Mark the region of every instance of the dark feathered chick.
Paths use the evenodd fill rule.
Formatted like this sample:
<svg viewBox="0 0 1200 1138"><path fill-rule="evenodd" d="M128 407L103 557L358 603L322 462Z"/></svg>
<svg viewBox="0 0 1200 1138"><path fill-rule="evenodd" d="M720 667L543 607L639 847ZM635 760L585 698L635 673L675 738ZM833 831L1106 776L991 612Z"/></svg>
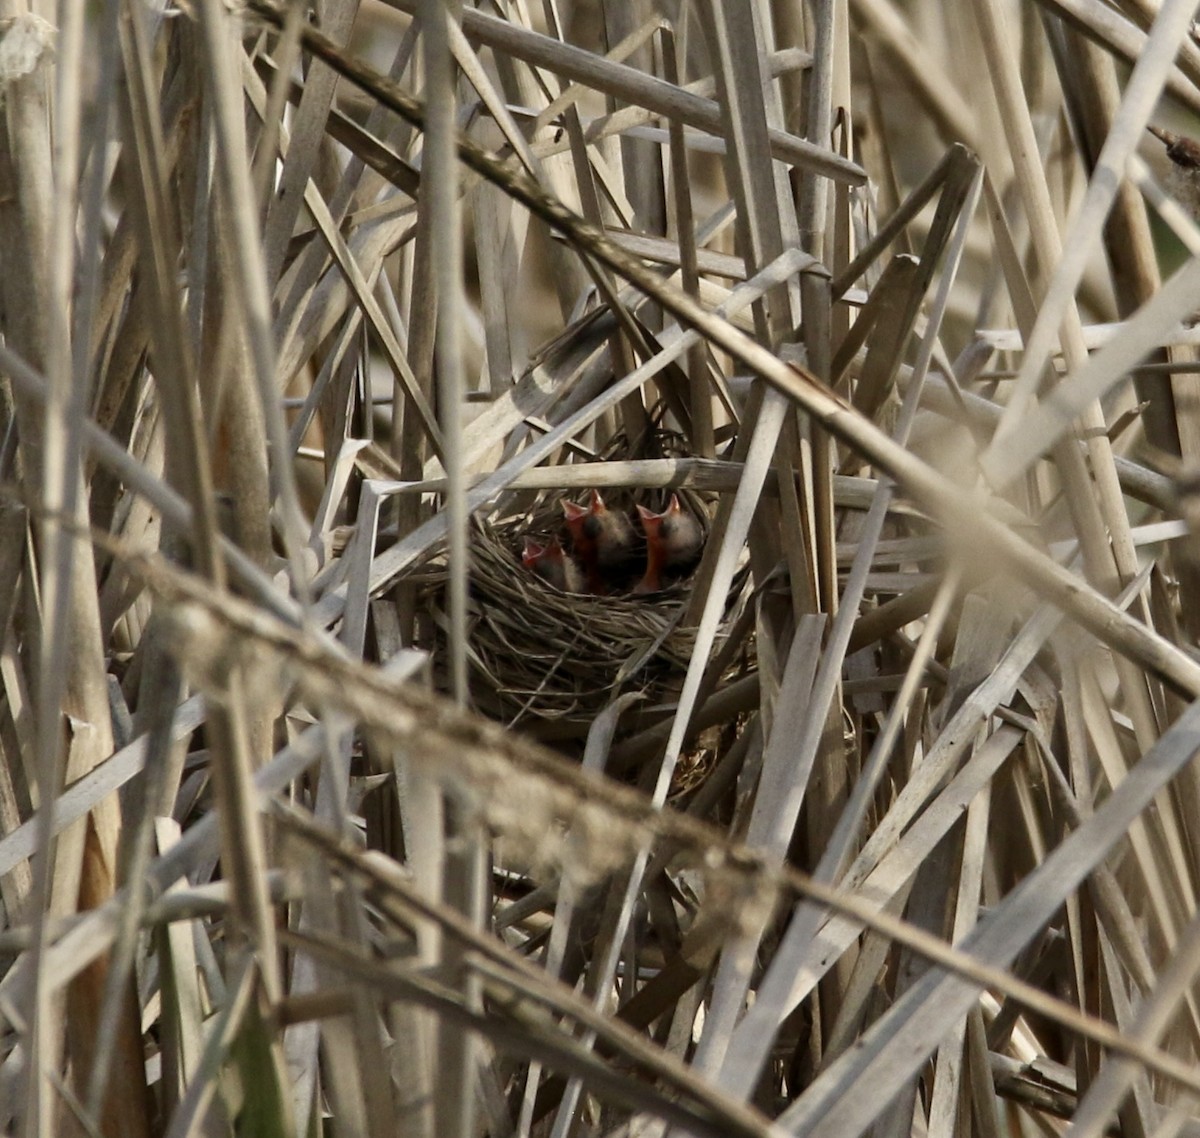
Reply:
<svg viewBox="0 0 1200 1138"><path fill-rule="evenodd" d="M672 494L669 504L663 512L655 513L641 505L637 507L647 542L646 572L633 591L638 594L655 592L663 588L665 579L681 576L693 569L699 559L703 543L703 534L697 519L683 509L676 494Z"/></svg>
<svg viewBox="0 0 1200 1138"><path fill-rule="evenodd" d="M566 524L571 536L572 551L583 567L590 591L598 594L609 593L629 575L630 562L635 553L635 537L633 529L626 515L608 509L599 492L592 489L588 508L566 500L562 503Z"/></svg>
<svg viewBox="0 0 1200 1138"><path fill-rule="evenodd" d="M584 578L579 568L571 557L567 555L557 537L552 538L549 543L542 544L526 536L522 558L523 564L542 580L563 592L579 593L584 591Z"/></svg>

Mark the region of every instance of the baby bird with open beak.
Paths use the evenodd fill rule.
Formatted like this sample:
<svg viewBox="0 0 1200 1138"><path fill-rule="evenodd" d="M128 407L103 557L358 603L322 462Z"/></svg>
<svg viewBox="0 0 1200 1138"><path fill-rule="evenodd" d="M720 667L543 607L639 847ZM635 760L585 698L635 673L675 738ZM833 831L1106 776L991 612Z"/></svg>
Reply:
<svg viewBox="0 0 1200 1138"><path fill-rule="evenodd" d="M629 570L629 563L634 552L635 538L632 526L624 514L609 510L599 492L593 489L590 494L590 502L587 508L565 500L562 504L567 527L571 535L573 552L583 565L589 591L598 594L606 594Z"/></svg>
<svg viewBox="0 0 1200 1138"><path fill-rule="evenodd" d="M667 507L662 513L655 513L639 504L637 508L646 537L647 547L647 562L645 574L632 591L636 594L656 592L664 587L664 579L681 576L692 569L698 561L703 542L703 533L696 518L684 511L676 494L672 495Z"/></svg>
<svg viewBox="0 0 1200 1138"><path fill-rule="evenodd" d="M567 555L556 536L544 545L526 536L522 557L523 565L548 584L563 592L580 593L584 591L584 581L582 573L572 558Z"/></svg>

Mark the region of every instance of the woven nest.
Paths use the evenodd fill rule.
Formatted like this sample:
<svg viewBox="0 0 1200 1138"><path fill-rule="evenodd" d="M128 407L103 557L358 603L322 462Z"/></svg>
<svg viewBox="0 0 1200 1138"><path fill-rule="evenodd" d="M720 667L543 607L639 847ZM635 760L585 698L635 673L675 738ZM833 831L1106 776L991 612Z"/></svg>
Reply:
<svg viewBox="0 0 1200 1138"><path fill-rule="evenodd" d="M520 554L526 536L544 542L556 537L569 546L563 523L562 492L546 496L531 512L498 520L473 522L468 647L472 699L482 712L507 724L571 720L584 729L599 711L623 692L642 692L651 703L675 698L694 644L694 629L679 627L692 582L686 577L651 595L594 595L561 592L524 567ZM444 559L425 568L424 603L437 631L435 657L444 659ZM662 510L670 493L605 491L609 509L632 512L636 504ZM678 491L682 505L698 519L707 536L709 517L703 499L689 491Z"/></svg>

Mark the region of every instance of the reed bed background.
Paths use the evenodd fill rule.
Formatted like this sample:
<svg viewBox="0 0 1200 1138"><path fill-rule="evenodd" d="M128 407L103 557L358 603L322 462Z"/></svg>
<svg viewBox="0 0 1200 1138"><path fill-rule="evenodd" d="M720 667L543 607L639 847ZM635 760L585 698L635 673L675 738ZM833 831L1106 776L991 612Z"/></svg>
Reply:
<svg viewBox="0 0 1200 1138"><path fill-rule="evenodd" d="M1133 1136L1200 1135L1200 774L1197 334L1200 155L1186 140L1200 103L1194 0L512 2L64 3L56 11L0 0L0 997L0 1131L23 1135L492 1135ZM563 505L598 489L623 512L680 496L707 536L695 573L648 596L563 594L524 569L521 541L560 533Z"/></svg>

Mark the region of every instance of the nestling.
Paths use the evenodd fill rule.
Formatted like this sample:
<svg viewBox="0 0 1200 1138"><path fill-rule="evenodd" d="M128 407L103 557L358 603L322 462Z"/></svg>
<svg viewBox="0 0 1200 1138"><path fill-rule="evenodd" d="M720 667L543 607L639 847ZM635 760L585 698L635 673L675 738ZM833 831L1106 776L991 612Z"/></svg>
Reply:
<svg viewBox="0 0 1200 1138"><path fill-rule="evenodd" d="M682 509L677 496L673 493L667 507L662 513L655 513L641 505L637 507L647 541L647 562L645 574L633 590L636 594L655 592L664 587L664 579L681 576L691 570L698 561L703 542L703 534L697 519Z"/></svg>
<svg viewBox="0 0 1200 1138"><path fill-rule="evenodd" d="M593 489L590 495L590 505L586 508L569 501L563 501L562 505L572 543L572 551L583 566L589 590L598 594L608 593L628 572L635 541L634 531L629 521L623 514L609 510L599 492Z"/></svg>
<svg viewBox="0 0 1200 1138"><path fill-rule="evenodd" d="M567 555L556 536L544 545L526 536L522 558L523 564L546 583L563 592L579 593L584 591L584 581L582 573L572 558Z"/></svg>

